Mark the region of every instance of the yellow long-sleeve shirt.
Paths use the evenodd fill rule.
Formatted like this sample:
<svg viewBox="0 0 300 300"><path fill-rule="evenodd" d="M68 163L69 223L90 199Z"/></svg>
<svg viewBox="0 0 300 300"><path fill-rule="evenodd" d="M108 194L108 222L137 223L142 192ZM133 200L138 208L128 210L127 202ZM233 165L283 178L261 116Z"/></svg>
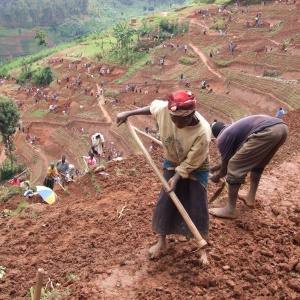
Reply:
<svg viewBox="0 0 300 300"><path fill-rule="evenodd" d="M192 178L191 172L201 167L204 162L208 166L209 157L208 154L211 137L211 129L209 124L198 112L194 112L200 123L194 126L189 126L180 129L172 122L167 105L168 101L154 100L151 104L150 109L151 113L157 121L164 149L164 154L167 160L176 166L175 171L183 178Z"/></svg>

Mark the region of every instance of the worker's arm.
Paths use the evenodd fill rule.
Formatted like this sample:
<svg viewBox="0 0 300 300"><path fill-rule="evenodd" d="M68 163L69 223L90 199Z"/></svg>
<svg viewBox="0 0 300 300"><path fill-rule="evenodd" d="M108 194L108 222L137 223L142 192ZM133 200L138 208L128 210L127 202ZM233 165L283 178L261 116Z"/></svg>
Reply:
<svg viewBox="0 0 300 300"><path fill-rule="evenodd" d="M170 189L168 191L167 189L167 193L169 193L173 191L175 191L178 181L182 178L178 173L174 173L176 174L171 178L169 179L168 184L170 185Z"/></svg>
<svg viewBox="0 0 300 300"><path fill-rule="evenodd" d="M220 179L227 175L227 168L229 160L227 161L222 161L221 165L219 169L219 172L216 174L210 177L209 179L215 183L217 183L221 180Z"/></svg>
<svg viewBox="0 0 300 300"><path fill-rule="evenodd" d="M210 172L215 172L220 170L222 166L222 162L220 162L220 163L212 167L210 167Z"/></svg>
<svg viewBox="0 0 300 300"><path fill-rule="evenodd" d="M147 107L140 108L135 110L122 112L117 115L117 126L120 126L123 122L124 124L129 116L138 115L151 115L150 108L150 106L145 106Z"/></svg>

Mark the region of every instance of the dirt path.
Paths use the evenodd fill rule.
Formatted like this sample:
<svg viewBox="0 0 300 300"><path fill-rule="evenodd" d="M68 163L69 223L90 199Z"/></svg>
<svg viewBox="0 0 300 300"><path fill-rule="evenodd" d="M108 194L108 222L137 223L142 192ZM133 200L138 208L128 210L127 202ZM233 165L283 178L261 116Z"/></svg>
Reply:
<svg viewBox="0 0 300 300"><path fill-rule="evenodd" d="M203 62L211 72L215 74L218 78L224 81L225 81L225 77L222 76L217 70L217 68L212 66L212 62L211 64L208 60L208 57L197 47L191 43L189 43L189 46L196 52Z"/></svg>
<svg viewBox="0 0 300 300"><path fill-rule="evenodd" d="M218 34L219 33L214 33L209 30L209 26L207 25L206 25L205 21L196 19L192 19L190 20L191 24L192 25L197 29L199 30L199 26L206 29L206 34L209 35L213 36L213 35L217 36ZM200 32L203 30L199 31Z"/></svg>
<svg viewBox="0 0 300 300"><path fill-rule="evenodd" d="M104 115L107 121L107 123L112 123L112 120L106 109L104 107L105 104L104 99L105 98L104 95L104 89L100 95L100 88L98 84L96 84L97 88L97 92L98 92L100 96L100 101L99 99L98 104Z"/></svg>

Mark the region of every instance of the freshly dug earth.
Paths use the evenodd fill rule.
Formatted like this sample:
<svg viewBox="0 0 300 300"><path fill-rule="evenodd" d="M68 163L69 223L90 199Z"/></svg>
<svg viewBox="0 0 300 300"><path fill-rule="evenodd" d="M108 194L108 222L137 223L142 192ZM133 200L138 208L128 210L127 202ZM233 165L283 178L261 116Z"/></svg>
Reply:
<svg viewBox="0 0 300 300"><path fill-rule="evenodd" d="M267 89L247 87L245 82L238 85L225 77L230 68L254 75L260 75L271 66L256 62L261 58L279 57L278 65L285 71L281 74L286 79L300 78L296 67L291 62L292 71L283 63L291 59L296 63L300 48L288 46L288 52L283 54L282 41L298 35L295 25L299 15L299 5L251 6L253 20L257 12L276 15L280 9L280 19L285 18L283 30L275 31L248 29L243 26L250 15L239 11L229 25L228 36L222 38L211 29L199 43L202 27L210 27L212 18L203 19L191 12L191 31L174 39L174 44L189 45L186 55L183 50L158 48L152 53L157 63L142 68L119 85L114 82L127 72L126 68L114 68L104 77L107 94L120 91L119 104L115 103L114 97L109 97L106 106L104 94L97 100L94 94L102 78L95 70L94 79L84 77L82 87L88 87L90 94L84 95L83 89L76 87L66 88L66 75L70 75L70 82L74 82L79 72L85 73L84 63L90 62L88 58L80 58L80 70L75 69L74 63L69 69L70 48L56 55L65 58L64 62L38 62L56 70L60 81L54 82L44 90L49 95L55 91L60 96L57 113L48 113L48 103L42 100L38 104L11 80L5 80L0 88L0 92L17 100L23 116L21 123L30 129L30 136L37 136L36 144L25 143L25 133L18 132L15 139L18 157L30 167L34 185L41 183L50 161L57 161L62 153L79 168L82 164L81 155L86 155L92 134L99 131L106 137L106 144L123 152L124 161L110 161L105 165L108 176L91 173L75 178L75 183L70 183L65 193L57 184L55 190L60 199L53 205L42 204L38 196L30 199L28 206L20 209L24 196L14 196L7 202L0 201L0 210L20 211L19 215L0 218L0 266L6 268L4 276L0 280L0 299L30 299L29 289L35 286L37 268L45 269L43 285L48 294L47 299L97 300L102 299L199 299L208 300L231 299L280 299L293 300L300 299L300 233L299 176L300 162L299 111L290 106ZM184 88L184 82L179 85L179 74L185 72L185 79L191 80L193 90L198 93L198 110L211 123L215 118L226 122L231 121L234 110L239 116L260 113L274 115L281 104L289 113L283 117L290 129L289 138L265 170L259 188L254 209L238 201L237 218L232 221L210 217L210 231L207 250L209 265L201 265L198 245L192 240L186 240L179 236L168 236L168 247L156 258L149 257L147 249L157 241L158 236L152 232L151 226L153 209L161 188L161 183L143 156L139 156L124 125L117 129L114 122L117 112L148 104L154 99L162 99L167 93ZM236 45L235 56L238 62L222 69L204 51L220 43L222 60L229 60L228 42L231 37ZM149 118L131 117L132 124L141 129L148 127L154 134L155 123ZM209 207L223 206L227 202L226 188ZM208 81L214 92L201 93L197 90L203 78ZM212 166L220 160L214 139L210 148ZM125 84L136 84L143 89L143 93L125 92ZM296 99L299 86L286 83L289 88L284 90ZM182 58L196 60L192 70L178 62ZM151 154L157 165L162 166L162 153L158 151ZM219 186L211 183L208 189L208 200ZM158 57L165 57L165 67L158 66ZM108 68L100 62L92 62L96 70L100 66ZM66 103L70 104L67 115L62 114ZM265 53L265 45L273 48L272 53ZM283 89L283 83L273 87L274 91ZM79 127L85 127L85 134L79 135ZM257 54L248 58L243 51ZM40 112L47 112L44 118L38 118ZM248 190L248 180L242 189ZM77 127L76 135L71 131Z"/></svg>
<svg viewBox="0 0 300 300"><path fill-rule="evenodd" d="M0 251L1 265L6 267L6 274L0 281L0 289L1 299L29 299L29 288L35 285L36 270L43 267L46 273L43 286L49 288L53 284L52 299L127 299L299 299L300 286L299 277L300 210L299 199L300 188L298 174L300 166L299 143L299 135L296 124L300 116L299 109L284 117L290 128L290 135L288 140L264 172L254 208L248 208L242 202L238 202L237 217L234 221L211 217L208 253L209 265L202 265L196 243L192 240L186 241L179 236L169 236L168 246L158 257L152 258L148 256L147 248L156 242L157 236L151 230L152 212L161 187L160 182L143 156L133 156L120 161L113 161L105 165L108 176L98 174L88 173L68 186L69 193L64 192L58 185L55 189L60 199L53 205L41 204L38 197L29 200L30 204L16 217L0 218ZM1 210L5 208L15 210L23 197L18 196L5 203L1 202ZM218 156L214 140L211 145L212 163L217 162ZM219 206L226 202L226 191L210 206ZM159 150L151 155L159 167L162 161L162 154ZM208 198L213 194L217 187L211 184L209 187Z"/></svg>

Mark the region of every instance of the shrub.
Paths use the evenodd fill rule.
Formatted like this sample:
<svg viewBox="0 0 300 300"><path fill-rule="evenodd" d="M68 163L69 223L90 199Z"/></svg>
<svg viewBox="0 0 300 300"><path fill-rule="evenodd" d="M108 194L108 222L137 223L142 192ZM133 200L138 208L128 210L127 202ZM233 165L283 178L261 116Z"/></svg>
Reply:
<svg viewBox="0 0 300 300"><path fill-rule="evenodd" d="M25 70L27 71L23 71L18 78L17 81L18 84L22 85L26 84L27 81L31 78L32 74L33 73L29 70Z"/></svg>
<svg viewBox="0 0 300 300"><path fill-rule="evenodd" d="M279 77L281 75L279 71L275 70L274 71L270 71L265 70L264 69L263 74L262 76L265 77Z"/></svg>
<svg viewBox="0 0 300 300"><path fill-rule="evenodd" d="M23 164L19 164L16 168L12 168L11 165L11 163L7 160L0 165L0 181L2 182L8 180L10 180L16 173L20 173L23 171L24 167L24 165Z"/></svg>
<svg viewBox="0 0 300 300"><path fill-rule="evenodd" d="M32 78L32 82L35 84L44 85L49 85L53 80L53 72L49 65L46 67L42 69L39 68L34 74Z"/></svg>

